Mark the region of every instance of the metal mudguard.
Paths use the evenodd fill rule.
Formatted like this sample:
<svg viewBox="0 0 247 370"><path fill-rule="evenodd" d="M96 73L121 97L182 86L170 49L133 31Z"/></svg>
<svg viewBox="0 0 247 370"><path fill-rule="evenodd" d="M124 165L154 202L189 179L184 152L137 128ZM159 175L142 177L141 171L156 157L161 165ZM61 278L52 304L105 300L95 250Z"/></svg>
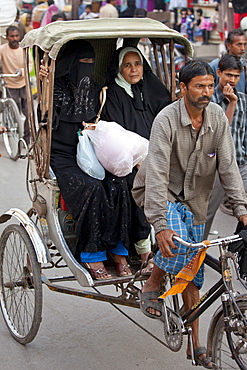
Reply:
<svg viewBox="0 0 247 370"><path fill-rule="evenodd" d="M10 209L0 216L0 223L2 223L6 222L12 217L16 218L22 225L25 229L29 236L33 244L36 253L37 259L39 263L47 263L51 261L51 257L50 256L49 251L43 238L41 234L36 226L26 213L21 210L17 208L12 208Z"/></svg>

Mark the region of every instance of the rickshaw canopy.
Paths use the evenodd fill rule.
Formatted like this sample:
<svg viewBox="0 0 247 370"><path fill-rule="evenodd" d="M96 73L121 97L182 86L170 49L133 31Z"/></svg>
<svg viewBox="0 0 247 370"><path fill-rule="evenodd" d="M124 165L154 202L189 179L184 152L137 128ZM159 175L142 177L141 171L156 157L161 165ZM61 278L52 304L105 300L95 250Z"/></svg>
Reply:
<svg viewBox="0 0 247 370"><path fill-rule="evenodd" d="M130 38L132 39L137 38L162 39L163 43L168 43L172 38L176 44L177 43L183 45L186 50L186 54L189 58L193 56L193 48L188 40L178 32L169 28L161 22L146 18L122 18L110 19L105 18L101 19L97 19L78 21L70 21L66 22L62 21L58 21L41 28L33 30L27 33L21 44L22 48L37 46L44 51L48 53L50 58L55 60L61 47L69 41L76 39L107 39Z"/></svg>
<svg viewBox="0 0 247 370"><path fill-rule="evenodd" d="M24 48L25 71L28 101L29 107L29 119L31 130L32 141L35 147L34 153L37 175L40 181L46 180L50 178L50 148L52 132L54 79L57 60L61 54L64 46L70 41L75 40L85 40L91 43L95 53L94 74L94 81L103 87L105 81L105 75L113 54L121 42L126 46L137 46L140 41L145 40L143 44L148 53L148 57L152 68L156 68L156 74L167 87L171 94L171 101L176 99L175 91L176 87L174 57L174 44L176 43L184 46L185 57L193 57L193 49L191 43L183 36L178 32L169 28L161 22L147 18L125 18L109 19L109 18L100 19L71 21L57 21L40 28L28 32L22 41L20 46ZM37 91L37 99L40 115L38 125L38 132L35 122L34 108L31 91L31 82L28 67L29 51L32 47L35 64ZM39 79L39 72L41 61L49 68L49 78ZM170 61L169 69L167 61L166 48L169 47ZM162 64L159 60L161 54Z"/></svg>

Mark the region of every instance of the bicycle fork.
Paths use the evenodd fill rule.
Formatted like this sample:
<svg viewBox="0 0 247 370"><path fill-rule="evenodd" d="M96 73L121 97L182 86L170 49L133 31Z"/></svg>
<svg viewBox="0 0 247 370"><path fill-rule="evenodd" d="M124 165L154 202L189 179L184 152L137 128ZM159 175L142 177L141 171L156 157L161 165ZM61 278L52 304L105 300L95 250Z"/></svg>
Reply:
<svg viewBox="0 0 247 370"><path fill-rule="evenodd" d="M236 308L232 303L229 296L229 293L226 293L221 296L224 316L224 329L226 333L228 341L233 357L235 358L242 354L247 354L247 339L245 338L245 334L246 328L243 328L243 322L244 320L246 326L246 321L241 311ZM242 338L238 338L235 344L236 348L233 347L231 340L228 339L229 335L232 331L238 334L238 336L242 336ZM243 320L243 321L238 319L239 314Z"/></svg>

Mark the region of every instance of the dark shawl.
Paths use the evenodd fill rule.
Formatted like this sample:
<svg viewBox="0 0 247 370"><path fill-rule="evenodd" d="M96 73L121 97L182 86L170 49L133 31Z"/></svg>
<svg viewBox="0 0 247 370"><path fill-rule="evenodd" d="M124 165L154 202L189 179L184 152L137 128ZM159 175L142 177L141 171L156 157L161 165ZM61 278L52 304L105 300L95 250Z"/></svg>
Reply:
<svg viewBox="0 0 247 370"><path fill-rule="evenodd" d="M54 89L54 112L53 127L57 128L60 119L67 122L80 122L84 121L88 122L94 119L96 116L98 108L98 103L99 87L93 80L93 75L94 63L85 63L78 61L83 58L95 58L94 50L89 42L82 40L72 40L61 50L61 55L58 59L56 66Z"/></svg>
<svg viewBox="0 0 247 370"><path fill-rule="evenodd" d="M106 85L108 86L106 104L101 118L107 121L114 121L118 123L128 130L135 132L144 137L149 139L152 124L155 117L166 105L170 103L170 96L169 92L163 83L155 76L143 55L143 82L137 84L143 97L143 103L141 108L137 109L133 98L128 95L123 88L116 84L115 79L119 71L119 54L123 47L116 51L108 68L106 79Z"/></svg>

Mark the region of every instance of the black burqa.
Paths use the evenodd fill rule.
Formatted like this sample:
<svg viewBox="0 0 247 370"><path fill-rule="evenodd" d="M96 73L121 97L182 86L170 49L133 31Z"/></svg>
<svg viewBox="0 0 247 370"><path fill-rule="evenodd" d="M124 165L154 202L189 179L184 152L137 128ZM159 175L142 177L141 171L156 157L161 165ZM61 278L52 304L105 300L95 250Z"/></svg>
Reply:
<svg viewBox="0 0 247 370"><path fill-rule="evenodd" d="M76 233L78 240L74 254L79 261L80 252L96 252L117 247L118 240L122 240L127 248L129 243L130 213L130 203L129 194L125 178L118 178L107 172L103 181L92 178L83 172L78 166L76 160L78 137L77 132L82 126L82 121L92 122L96 116L98 109L99 86L92 80L94 63L84 63L79 61L85 58L94 59L94 51L90 43L82 40L75 40L67 44L57 62L54 87L54 110L51 155L51 165L56 177L63 197L73 217L76 221Z"/></svg>
<svg viewBox="0 0 247 370"><path fill-rule="evenodd" d="M142 56L143 62L143 79L136 84L132 86L134 98L127 94L124 88L121 87L114 81L119 71L119 54L125 48L123 47L116 51L109 65L106 77L106 83L108 87L106 103L103 111L102 118L107 121L115 121L125 128L149 139L153 121L155 117L164 107L170 103L170 96L169 92L162 82L154 74L145 58L140 51L136 48ZM132 172L126 178L128 184L131 203L131 216L132 222L131 241L137 242L139 240L147 238L150 232L150 227L142 210L136 204L132 196L131 191L137 170L135 167Z"/></svg>

